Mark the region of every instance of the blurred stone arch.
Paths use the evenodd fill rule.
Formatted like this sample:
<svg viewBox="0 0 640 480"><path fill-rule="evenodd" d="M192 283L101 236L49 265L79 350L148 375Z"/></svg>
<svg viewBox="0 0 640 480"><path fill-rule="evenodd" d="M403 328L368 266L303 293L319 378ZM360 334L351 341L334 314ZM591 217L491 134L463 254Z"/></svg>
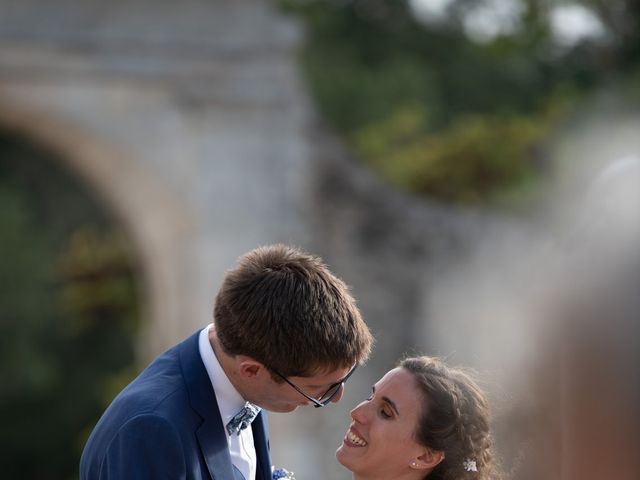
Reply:
<svg viewBox="0 0 640 480"><path fill-rule="evenodd" d="M183 280L180 250L187 247L190 220L189 213L176 198L172 198L150 170L143 170L133 157L115 145L101 138L100 134L65 119L64 113L22 105L0 94L0 128L9 135L16 135L52 153L51 158L60 161L60 167L85 185L107 211L109 216L120 226L133 246L135 267L140 289L142 318L141 339L138 343L138 354L142 363L181 334L171 330L180 311L183 315L188 309L180 292L181 286L188 286Z"/></svg>

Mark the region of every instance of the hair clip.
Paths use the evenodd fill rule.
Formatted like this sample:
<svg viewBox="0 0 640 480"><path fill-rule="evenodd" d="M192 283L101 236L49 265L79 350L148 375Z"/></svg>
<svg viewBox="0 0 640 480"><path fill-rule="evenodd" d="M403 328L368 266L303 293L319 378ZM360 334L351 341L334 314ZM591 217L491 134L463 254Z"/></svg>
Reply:
<svg viewBox="0 0 640 480"><path fill-rule="evenodd" d="M464 460L463 464L463 468L468 472L478 472L477 468L476 461L472 459L469 458Z"/></svg>

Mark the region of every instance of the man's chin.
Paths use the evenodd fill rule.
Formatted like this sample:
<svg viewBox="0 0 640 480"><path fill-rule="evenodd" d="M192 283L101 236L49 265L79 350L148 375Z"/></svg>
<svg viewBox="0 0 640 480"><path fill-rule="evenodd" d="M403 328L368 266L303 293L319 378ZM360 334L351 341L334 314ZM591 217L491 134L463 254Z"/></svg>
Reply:
<svg viewBox="0 0 640 480"><path fill-rule="evenodd" d="M267 409L272 412L279 413L288 413L292 412L297 409L299 405L279 405L276 407L271 409Z"/></svg>
<svg viewBox="0 0 640 480"><path fill-rule="evenodd" d="M254 403L263 409L269 412L276 413L287 413L292 412L298 408L305 405L300 403L293 403L271 402L254 402Z"/></svg>

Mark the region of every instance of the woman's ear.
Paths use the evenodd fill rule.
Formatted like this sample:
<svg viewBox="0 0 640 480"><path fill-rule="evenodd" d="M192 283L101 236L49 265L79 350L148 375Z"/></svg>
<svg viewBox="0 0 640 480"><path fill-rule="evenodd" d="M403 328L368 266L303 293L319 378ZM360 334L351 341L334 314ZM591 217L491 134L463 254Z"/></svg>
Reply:
<svg viewBox="0 0 640 480"><path fill-rule="evenodd" d="M419 456L413 459L409 464L411 468L425 470L431 470L444 460L445 456L443 451L435 450L430 448L426 448L423 453Z"/></svg>

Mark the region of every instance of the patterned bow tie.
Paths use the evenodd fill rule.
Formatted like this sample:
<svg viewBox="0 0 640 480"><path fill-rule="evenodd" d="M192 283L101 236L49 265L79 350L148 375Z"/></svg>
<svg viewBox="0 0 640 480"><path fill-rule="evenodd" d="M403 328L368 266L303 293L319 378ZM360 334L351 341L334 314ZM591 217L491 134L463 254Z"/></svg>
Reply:
<svg viewBox="0 0 640 480"><path fill-rule="evenodd" d="M239 435L243 429L247 428L256 417L260 411L260 408L248 402L246 402L244 406L229 422L226 426L227 431L230 436L234 434Z"/></svg>

